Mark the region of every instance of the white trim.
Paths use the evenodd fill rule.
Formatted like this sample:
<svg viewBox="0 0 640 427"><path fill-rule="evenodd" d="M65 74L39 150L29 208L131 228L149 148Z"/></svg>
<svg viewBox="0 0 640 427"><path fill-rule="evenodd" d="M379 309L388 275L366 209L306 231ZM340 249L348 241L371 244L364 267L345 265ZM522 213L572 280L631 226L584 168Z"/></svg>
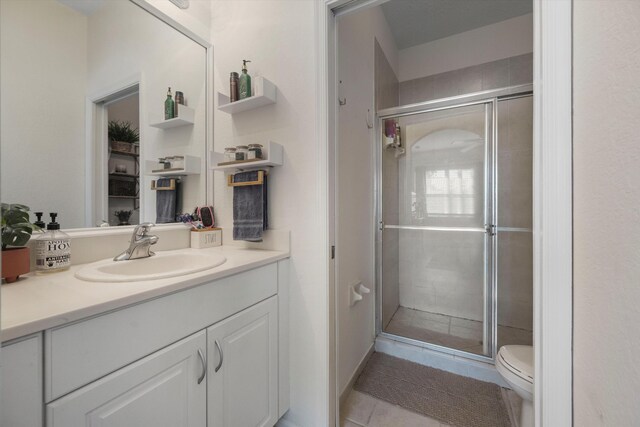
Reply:
<svg viewBox="0 0 640 427"><path fill-rule="evenodd" d="M68 229L62 230L72 238L79 238L102 237L118 235L131 235L135 226L134 224L130 226L116 226L100 228L102 227ZM157 224L155 227L160 229L156 231L164 231L183 230L190 229L190 225L182 223L173 223L169 224Z"/></svg>
<svg viewBox="0 0 640 427"><path fill-rule="evenodd" d="M214 51L212 45L208 45L206 49L205 92L206 96L205 117L205 152L203 156L205 163L205 198L207 206L213 206L214 171L208 167L208 159L209 153L214 151L214 98L213 94L214 88Z"/></svg>
<svg viewBox="0 0 640 427"><path fill-rule="evenodd" d="M96 210L96 198L94 169L93 168L95 164L94 155L93 139L94 135L94 119L97 115L97 110L96 106L89 97L85 97L85 174L84 178L85 186L85 204L84 225L87 226L93 223L94 213Z"/></svg>
<svg viewBox="0 0 640 427"><path fill-rule="evenodd" d="M337 388L337 331L335 326L336 312L336 296L335 281L333 277L335 265L330 255L330 246L334 244L333 235L333 215L331 211L333 204L331 197L333 197L332 183L329 178L333 162L330 145L332 136L329 131L331 123L331 113L333 109L330 103L331 89L329 78L332 62L330 58L330 44L333 39L331 35L333 27L333 16L327 4L317 1L314 8L314 12L316 16L315 33L316 58L315 69L320 70L316 75L316 133L318 140L316 157L317 161L316 179L318 184L316 205L320 207L316 223L320 225L320 251L319 258L322 264L320 283L326 283L326 319L325 326L326 360L325 371L327 375L325 394L326 400L325 404L326 418L322 420L315 420L317 425L339 426L339 410Z"/></svg>
<svg viewBox="0 0 640 427"><path fill-rule="evenodd" d="M536 426L572 426L572 418L572 115L572 5L571 0L534 0L534 222L533 226L534 248L534 294L535 404Z"/></svg>
<svg viewBox="0 0 640 427"><path fill-rule="evenodd" d="M331 10L338 3L344 3L350 0L332 0L319 3L318 22L318 38L317 42L319 62L316 67L321 70L318 76L318 120L321 149L324 153L326 162L322 166L322 172L327 175L318 177L326 184L326 201L327 241L326 245L328 257L327 273L328 303L328 349L329 367L328 371L329 379L328 387L329 417L329 426L340 426L340 414L341 394L339 388L339 371L338 367L339 355L338 333L339 329L337 309L339 296L336 264L336 260L331 258L331 249L336 243L336 194L335 190L337 117L336 98L337 100L336 39L336 27L335 16Z"/></svg>
<svg viewBox="0 0 640 427"><path fill-rule="evenodd" d="M330 9L334 11L335 16L344 16L366 8L375 7L379 6L384 3L385 3L391 0L325 0L330 5Z"/></svg>

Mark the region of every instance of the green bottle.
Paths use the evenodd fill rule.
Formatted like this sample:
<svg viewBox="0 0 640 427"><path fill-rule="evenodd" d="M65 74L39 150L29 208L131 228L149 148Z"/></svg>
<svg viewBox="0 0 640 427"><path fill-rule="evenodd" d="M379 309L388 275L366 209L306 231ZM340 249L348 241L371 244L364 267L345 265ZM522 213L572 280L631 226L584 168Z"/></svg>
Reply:
<svg viewBox="0 0 640 427"><path fill-rule="evenodd" d="M165 101L164 108L165 113L164 111L165 120L171 119L175 117L174 111L174 102L172 98L171 90L170 86L168 89L167 98Z"/></svg>
<svg viewBox="0 0 640 427"><path fill-rule="evenodd" d="M244 99L252 96L251 81L251 77L247 73L246 63L251 62L250 60L243 60L243 64L242 73L239 78L238 86L239 88L239 100Z"/></svg>

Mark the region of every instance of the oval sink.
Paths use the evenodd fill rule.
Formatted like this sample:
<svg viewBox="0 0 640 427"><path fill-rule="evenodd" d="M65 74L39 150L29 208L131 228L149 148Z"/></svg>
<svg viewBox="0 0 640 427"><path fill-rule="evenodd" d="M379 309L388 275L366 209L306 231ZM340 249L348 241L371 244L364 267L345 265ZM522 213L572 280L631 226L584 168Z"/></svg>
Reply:
<svg viewBox="0 0 640 427"><path fill-rule="evenodd" d="M145 281L179 276L193 273L217 267L226 261L226 257L216 253L201 253L193 251L186 252L182 251L166 251L157 253L152 257L123 261L104 260L88 264L77 271L75 277L86 281L99 282L122 282Z"/></svg>

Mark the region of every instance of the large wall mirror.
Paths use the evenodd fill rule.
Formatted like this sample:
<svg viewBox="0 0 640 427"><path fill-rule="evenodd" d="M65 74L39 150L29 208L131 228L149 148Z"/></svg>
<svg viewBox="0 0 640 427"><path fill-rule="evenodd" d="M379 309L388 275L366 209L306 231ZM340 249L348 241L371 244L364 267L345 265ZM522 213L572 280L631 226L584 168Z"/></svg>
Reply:
<svg viewBox="0 0 640 427"><path fill-rule="evenodd" d="M24 203L34 211L57 212L63 229L145 222L173 223L176 214L192 211L194 206L210 203L212 196L207 189L210 178L206 163L210 136L207 92L208 56L207 47L179 31L142 7L140 1L112 0L2 0L0 13L1 135L0 195L4 203ZM177 107L177 118L165 120L165 103L169 86L173 97L178 90L183 94L185 104Z"/></svg>

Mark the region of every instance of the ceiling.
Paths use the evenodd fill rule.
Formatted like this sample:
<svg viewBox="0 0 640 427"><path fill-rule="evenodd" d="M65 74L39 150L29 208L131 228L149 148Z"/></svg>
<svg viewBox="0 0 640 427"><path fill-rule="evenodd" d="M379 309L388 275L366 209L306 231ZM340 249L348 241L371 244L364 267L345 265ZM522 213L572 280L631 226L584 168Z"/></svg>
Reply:
<svg viewBox="0 0 640 427"><path fill-rule="evenodd" d="M400 50L492 24L532 12L533 0L391 0L382 4L381 7L395 39L397 47Z"/></svg>
<svg viewBox="0 0 640 427"><path fill-rule="evenodd" d="M61 3L69 7L86 16L90 16L94 13L101 8L105 0L57 0Z"/></svg>

